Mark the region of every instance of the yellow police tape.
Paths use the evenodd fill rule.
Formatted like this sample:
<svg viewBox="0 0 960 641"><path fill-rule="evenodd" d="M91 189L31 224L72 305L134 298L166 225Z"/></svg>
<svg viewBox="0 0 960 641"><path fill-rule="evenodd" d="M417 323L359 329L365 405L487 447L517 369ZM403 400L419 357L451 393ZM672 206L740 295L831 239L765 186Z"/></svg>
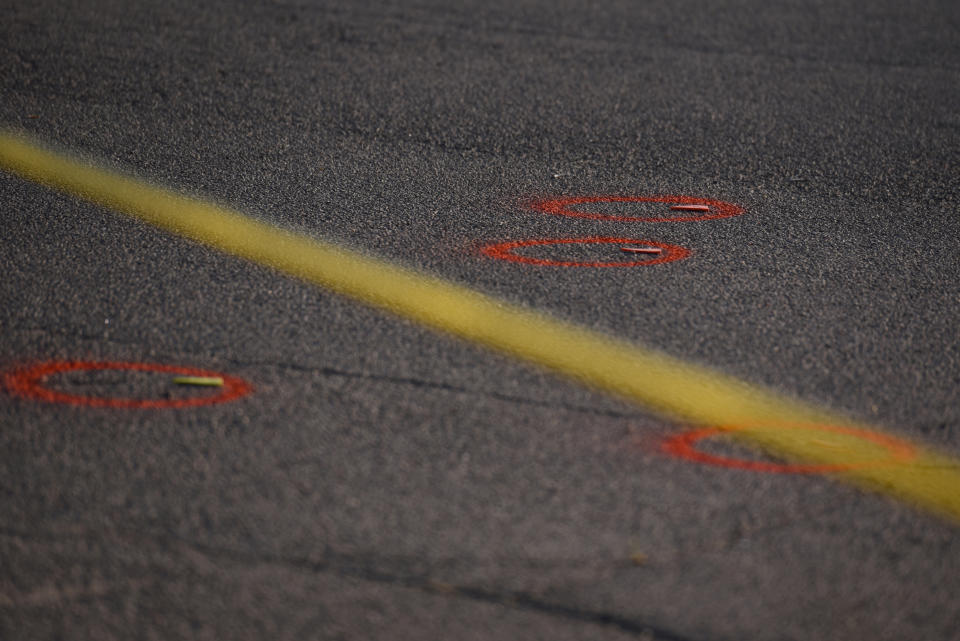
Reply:
<svg viewBox="0 0 960 641"><path fill-rule="evenodd" d="M170 191L46 149L16 133L0 132L0 167L18 175L134 217L184 237L280 271L398 315L528 361L635 402L683 424L728 427L733 435L795 462L842 468L830 476L888 495L960 522L960 460L886 433L883 438L911 451L911 456L889 456L889 449L876 441L852 436L870 426L631 342L624 341L329 242L286 231L228 209Z"/></svg>

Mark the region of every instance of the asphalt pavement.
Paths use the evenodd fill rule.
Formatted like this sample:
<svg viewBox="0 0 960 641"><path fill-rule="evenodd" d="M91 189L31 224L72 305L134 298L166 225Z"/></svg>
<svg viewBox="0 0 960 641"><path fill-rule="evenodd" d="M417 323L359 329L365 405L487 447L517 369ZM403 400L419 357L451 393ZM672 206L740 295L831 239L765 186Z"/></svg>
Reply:
<svg viewBox="0 0 960 641"><path fill-rule="evenodd" d="M862 488L827 474L775 473L789 462L719 438L704 438L697 450L772 468L738 469L671 457L661 443L692 426L564 376L161 229L8 171L0 173L0 369L7 374L0 402L0 639L365 639L960 640L960 516L931 512L890 488ZM435 2L37 2L4 2L0 27L0 128L62 154L239 212L277 228L334 243L605 335L634 342L820 408L960 461L960 9L952 2ZM691 253L680 261L620 268L537 265L492 259L483 248L508 241L602 237L679 245ZM531 246L514 254L554 263L624 261L619 242ZM174 386L156 363L242 379L251 389L226 403L188 405L229 390ZM735 204L739 215L683 222L622 219L677 217L663 195ZM88 400L74 405L16 391L37 363L57 363L31 386ZM544 212L545 200L599 197L567 208L594 219ZM114 398L156 401L147 408L89 401ZM114 363L102 370L69 369L80 363Z"/></svg>

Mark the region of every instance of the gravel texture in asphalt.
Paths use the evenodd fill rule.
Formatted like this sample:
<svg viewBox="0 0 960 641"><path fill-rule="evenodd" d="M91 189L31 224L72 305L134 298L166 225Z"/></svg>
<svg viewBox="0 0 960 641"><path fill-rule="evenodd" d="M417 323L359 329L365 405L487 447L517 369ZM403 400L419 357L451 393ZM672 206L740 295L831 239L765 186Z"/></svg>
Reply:
<svg viewBox="0 0 960 641"><path fill-rule="evenodd" d="M479 2L36 2L7 3L0 26L0 125L102 165L224 205L282 228L339 243L845 414L960 457L960 11L954 2ZM167 363L241 377L255 389L231 403L179 409L69 407L0 393L0 639L473 639L853 640L956 639L960 628L960 524L818 475L767 474L693 464L663 455L657 442L688 427L564 379L14 176L0 172L0 368L51 360ZM631 238L684 246L690 257L658 265L609 269L538 266L491 259L481 248L501 241L596 236ZM537 211L534 202L559 197L685 195L736 203L743 215L688 223L579 219ZM188 398L217 390L172 387L162 373L114 371L51 374L46 387L95 397ZM617 244L529 246L518 254L556 261L625 260ZM663 203L608 202L577 206L579 211L626 217L661 216ZM766 456L713 438L704 451L759 460Z"/></svg>

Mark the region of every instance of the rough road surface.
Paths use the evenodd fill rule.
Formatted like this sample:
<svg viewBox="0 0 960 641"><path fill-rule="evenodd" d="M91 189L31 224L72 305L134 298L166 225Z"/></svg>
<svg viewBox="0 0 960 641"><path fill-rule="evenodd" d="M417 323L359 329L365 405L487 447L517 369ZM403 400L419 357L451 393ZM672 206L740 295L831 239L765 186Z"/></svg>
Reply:
<svg viewBox="0 0 960 641"><path fill-rule="evenodd" d="M775 473L792 463L713 435L694 444L696 451L767 466L758 470L705 464L668 455L661 444L692 426L531 364L204 245L8 171L0 173L0 370L0 635L1 639L358 639L952 640L960 638L960 517L925 508L897 493L909 470L870 490L827 474ZM597 332L636 343L855 420L886 435L960 459L960 11L956 2L627 2L537 1L399 2L148 2L35 0L3 3L0 37L0 127L45 148L243 213L277 228L336 243ZM511 240L621 237L687 248L688 258L653 265L615 268L540 265L492 259L482 248ZM609 201L569 207L621 220L553 215L535 204L560 197L680 195L734 204L742 215L683 223L622 220L676 216L667 202ZM229 402L180 407L185 399L210 398L230 390L172 385L169 372L121 369L119 363L163 364L241 378L253 391ZM519 247L513 254L543 262L623 261L620 242ZM23 395L29 386L87 399L85 406ZM162 407L91 406L90 399L157 400ZM703 390L673 387L709 414ZM29 383L26 368L46 361L55 369ZM66 371L67 363L114 363L109 369ZM802 449L832 436L806 435Z"/></svg>

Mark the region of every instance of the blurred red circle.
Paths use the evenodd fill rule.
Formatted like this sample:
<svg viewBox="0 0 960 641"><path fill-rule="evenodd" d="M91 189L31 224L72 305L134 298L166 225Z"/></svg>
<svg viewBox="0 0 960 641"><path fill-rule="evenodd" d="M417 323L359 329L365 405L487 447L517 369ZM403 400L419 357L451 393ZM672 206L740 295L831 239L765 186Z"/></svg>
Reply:
<svg viewBox="0 0 960 641"><path fill-rule="evenodd" d="M197 368L170 365L130 362L58 361L53 360L15 369L4 374L4 384L15 394L21 397L50 402L92 407L130 409L186 408L228 402L249 394L253 389L252 385L240 378ZM54 374L77 371L91 371L110 370L152 372L201 377L218 377L223 379L222 389L218 395L176 399L138 399L89 396L71 394L50 389L44 386L45 379Z"/></svg>
<svg viewBox="0 0 960 641"><path fill-rule="evenodd" d="M656 196L596 196L566 197L534 201L529 205L533 210L550 214L597 220L658 223L663 222L687 222L709 220L738 216L744 213L745 209L735 204L712 199L679 195L660 195ZM583 212L571 208L577 205L610 202L654 202L672 205L703 205L711 208L707 212L692 214L681 214L674 216L623 216Z"/></svg>
<svg viewBox="0 0 960 641"><path fill-rule="evenodd" d="M825 474L905 462L915 458L916 451L913 445L899 439L868 430L841 426L821 425L790 425L781 427L787 429L804 429L833 432L857 437L877 444L887 449L890 454L889 459L848 464L781 464L730 458L712 455L700 451L695 448L696 443L703 439L713 436L745 429L747 427L711 427L687 432L668 438L662 442L662 449L671 455L691 461L724 467L774 473Z"/></svg>
<svg viewBox="0 0 960 641"><path fill-rule="evenodd" d="M538 239L507 241L489 245L482 248L481 252L490 257L519 263L543 266L578 267L629 267L659 264L684 259L691 254L690 250L680 246L654 241L640 239L605 237L587 237L580 238ZM639 245L660 248L662 252L648 259L640 260L599 262L577 261L564 261L527 257L514 253L517 249L525 247L563 244L606 244Z"/></svg>

